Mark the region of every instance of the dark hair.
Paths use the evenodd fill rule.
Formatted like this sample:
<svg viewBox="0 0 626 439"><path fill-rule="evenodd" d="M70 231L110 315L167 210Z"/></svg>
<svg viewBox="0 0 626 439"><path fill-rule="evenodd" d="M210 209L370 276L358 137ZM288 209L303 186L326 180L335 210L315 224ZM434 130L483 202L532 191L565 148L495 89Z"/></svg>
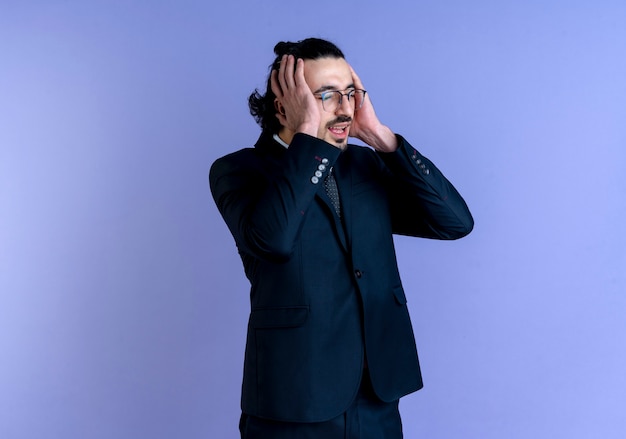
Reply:
<svg viewBox="0 0 626 439"><path fill-rule="evenodd" d="M263 131L269 130L272 133L277 133L281 126L276 116L276 110L274 106L275 95L271 89L271 71L279 69L281 60L283 55L294 55L296 59L300 58L304 59L313 60L326 57L337 58L344 58L343 52L334 44L326 40L315 38L309 38L296 42L279 42L274 48L274 52L276 56L274 61L270 66L270 73L268 76L266 93L262 95L257 88L249 97L248 101L250 113L261 127Z"/></svg>

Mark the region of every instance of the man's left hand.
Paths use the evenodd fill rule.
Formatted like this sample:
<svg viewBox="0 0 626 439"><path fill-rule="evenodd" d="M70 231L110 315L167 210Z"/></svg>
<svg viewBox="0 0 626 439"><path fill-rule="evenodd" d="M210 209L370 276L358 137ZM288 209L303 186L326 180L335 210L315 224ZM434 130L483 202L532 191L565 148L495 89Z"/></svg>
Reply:
<svg viewBox="0 0 626 439"><path fill-rule="evenodd" d="M366 94L364 103L361 108L355 111L350 130L350 136L359 139L376 150L382 152L394 152L397 148L397 140L395 135L391 129L381 123L376 115L368 93ZM350 66L354 85L356 89L364 89L362 82L352 67Z"/></svg>

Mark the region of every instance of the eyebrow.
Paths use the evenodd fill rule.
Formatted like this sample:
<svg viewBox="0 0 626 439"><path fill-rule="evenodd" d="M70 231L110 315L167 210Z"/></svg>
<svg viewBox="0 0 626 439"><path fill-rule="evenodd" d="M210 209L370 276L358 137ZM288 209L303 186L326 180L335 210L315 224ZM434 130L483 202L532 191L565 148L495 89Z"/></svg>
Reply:
<svg viewBox="0 0 626 439"><path fill-rule="evenodd" d="M314 92L312 93L317 94L322 93L328 91L338 91L337 87L335 87L330 85L326 85L319 88ZM349 85L343 90L351 89L350 88L354 89L355 87L354 83L353 83Z"/></svg>

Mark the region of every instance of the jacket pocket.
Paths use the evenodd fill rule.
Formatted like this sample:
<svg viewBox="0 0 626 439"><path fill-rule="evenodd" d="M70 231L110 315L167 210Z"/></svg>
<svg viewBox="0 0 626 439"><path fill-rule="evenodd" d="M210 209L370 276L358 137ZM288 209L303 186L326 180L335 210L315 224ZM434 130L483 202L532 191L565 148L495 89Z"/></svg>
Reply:
<svg viewBox="0 0 626 439"><path fill-rule="evenodd" d="M285 328L302 326L308 318L309 310L309 306L295 306L291 307L256 308L252 310L250 316L250 326L256 329L271 328Z"/></svg>
<svg viewBox="0 0 626 439"><path fill-rule="evenodd" d="M393 293L396 300L399 305L405 305L407 302L407 300L402 286L398 286L393 288Z"/></svg>

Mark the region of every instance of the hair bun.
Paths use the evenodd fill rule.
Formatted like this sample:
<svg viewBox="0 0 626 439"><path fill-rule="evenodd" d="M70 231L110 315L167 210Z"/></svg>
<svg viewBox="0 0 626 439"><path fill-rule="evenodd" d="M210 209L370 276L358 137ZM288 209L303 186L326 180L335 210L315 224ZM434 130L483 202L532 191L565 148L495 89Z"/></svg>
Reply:
<svg viewBox="0 0 626 439"><path fill-rule="evenodd" d="M290 42L286 42L280 41L282 42L277 43L274 48L274 53L279 57L286 54L290 54L293 53L295 46L296 48L296 43Z"/></svg>

